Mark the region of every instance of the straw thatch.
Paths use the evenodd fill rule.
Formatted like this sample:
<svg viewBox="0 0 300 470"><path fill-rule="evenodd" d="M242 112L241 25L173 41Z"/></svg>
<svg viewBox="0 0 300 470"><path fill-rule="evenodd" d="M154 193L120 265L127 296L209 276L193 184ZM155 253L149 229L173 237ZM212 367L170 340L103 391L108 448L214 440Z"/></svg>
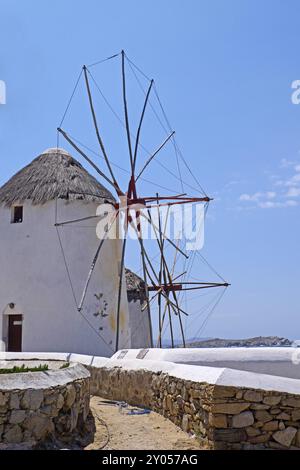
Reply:
<svg viewBox="0 0 300 470"><path fill-rule="evenodd" d="M35 159L28 165L17 173L6 183L0 189L0 204L10 205L29 200L35 205L42 204L55 199L94 201L100 202L107 201L114 201L112 194L84 169L82 165L67 152L62 149L48 149Z"/></svg>

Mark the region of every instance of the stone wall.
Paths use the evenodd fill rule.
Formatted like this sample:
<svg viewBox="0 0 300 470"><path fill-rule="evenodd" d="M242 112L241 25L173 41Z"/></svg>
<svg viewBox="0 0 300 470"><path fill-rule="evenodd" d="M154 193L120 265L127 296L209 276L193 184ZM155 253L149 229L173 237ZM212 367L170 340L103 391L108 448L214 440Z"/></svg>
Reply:
<svg viewBox="0 0 300 470"><path fill-rule="evenodd" d="M194 433L208 448L217 449L300 449L300 379L218 367L207 367L175 363L162 360L147 360L147 350L135 351L134 358L127 359L133 351L119 351L112 359L101 357L62 353L0 353L0 360L40 360L65 361L76 364L75 368L82 367L80 373L85 377L89 376L85 368L91 372L90 389L91 394L103 396L108 399L124 400L131 404L147 407L163 415L187 432ZM68 376L60 379L59 385L54 375L63 371L51 371L40 376L37 387L44 390L58 386L65 386L72 381L77 380L79 376L71 372L74 368L70 367L63 372ZM0 394L0 430L3 440L4 434L2 424L2 394ZM29 374L18 374L20 383L14 389L23 391L26 387L22 383L22 377ZM57 421L61 419L65 413L70 416L71 412L64 405ZM4 405L10 419L12 413L7 400ZM268 353L269 359L283 358L275 352L275 357ZM19 424L25 438L26 436L23 425ZM67 437L69 430L61 432ZM4 423L9 428L9 420ZM3 375L0 381L3 384Z"/></svg>
<svg viewBox="0 0 300 470"><path fill-rule="evenodd" d="M77 364L65 369L55 371L0 375L0 449L12 444L27 443L30 447L50 439L69 442L75 433L84 432L89 409L90 387L90 379L88 371L82 365Z"/></svg>
<svg viewBox="0 0 300 470"><path fill-rule="evenodd" d="M215 385L213 393L213 398L210 410L210 417L212 425L210 432L216 448L246 449L259 448L288 449L287 448L300 450L300 395L295 395L256 389L229 387Z"/></svg>
<svg viewBox="0 0 300 470"><path fill-rule="evenodd" d="M133 369L118 367L103 366L99 367L87 366L91 373L91 393L102 396L109 399L124 400L133 405L144 406L165 416L185 431L194 433L205 446L212 449L257 449L262 448L285 449L300 449L300 395L251 388L213 384L179 378L168 373L156 372L142 368L138 369Z"/></svg>

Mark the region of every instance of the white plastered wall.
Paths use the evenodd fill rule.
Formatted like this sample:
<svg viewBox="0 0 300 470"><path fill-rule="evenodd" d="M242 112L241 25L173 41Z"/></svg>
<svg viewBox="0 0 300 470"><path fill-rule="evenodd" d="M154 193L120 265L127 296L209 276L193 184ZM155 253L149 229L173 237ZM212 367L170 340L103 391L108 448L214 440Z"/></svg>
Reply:
<svg viewBox="0 0 300 470"><path fill-rule="evenodd" d="M118 279L121 253L121 242L116 240L105 240L89 286L86 299L81 314L77 311L74 296L78 306L93 257L100 242L96 235L96 218L59 228L64 255L61 249L55 225L56 220L60 222L95 215L97 204L78 201L67 203L62 200L50 201L43 205L34 206L27 200L23 205L23 223L11 224L11 208L0 206L0 313L0 339L7 345L7 333L6 318L7 314L19 313L23 314L22 337L22 351L71 351L94 355L111 356L115 350ZM131 346L126 290L124 287L122 293L120 320L120 337L119 348ZM17 307L8 311L10 303L14 303ZM72 289L69 280L68 271L71 279Z"/></svg>

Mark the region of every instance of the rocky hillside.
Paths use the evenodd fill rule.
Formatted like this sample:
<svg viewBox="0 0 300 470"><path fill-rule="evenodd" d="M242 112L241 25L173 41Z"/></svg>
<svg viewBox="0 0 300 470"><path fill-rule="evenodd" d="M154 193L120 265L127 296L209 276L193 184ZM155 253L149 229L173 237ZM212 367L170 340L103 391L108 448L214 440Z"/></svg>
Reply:
<svg viewBox="0 0 300 470"><path fill-rule="evenodd" d="M216 338L204 340L195 341L187 342L186 347L199 348L206 348L229 347L266 347L285 346L287 347L292 345L292 341L288 339L280 337L274 336L268 336L266 337L261 336L257 337L244 339L222 339Z"/></svg>

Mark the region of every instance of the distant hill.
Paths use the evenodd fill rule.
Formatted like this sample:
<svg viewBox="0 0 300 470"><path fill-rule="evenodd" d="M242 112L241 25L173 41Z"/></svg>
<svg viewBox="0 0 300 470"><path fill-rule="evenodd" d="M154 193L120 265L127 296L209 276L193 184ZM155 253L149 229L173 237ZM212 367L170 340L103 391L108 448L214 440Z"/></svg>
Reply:
<svg viewBox="0 0 300 470"><path fill-rule="evenodd" d="M275 347L281 346L290 347L293 343L288 339L276 336L260 336L258 337L249 338L245 339L225 339L215 338L194 340L188 340L186 343L186 347L195 348L207 348L230 347ZM181 347L180 345L175 347Z"/></svg>
<svg viewBox="0 0 300 470"><path fill-rule="evenodd" d="M206 341L214 338L210 337L192 337L187 339L186 338L186 342L190 344L195 342L199 342ZM170 339L165 339L163 342L163 348L170 348L172 347L172 343ZM181 347L182 345L182 340L181 338L179 339L174 338L174 343L175 347Z"/></svg>

